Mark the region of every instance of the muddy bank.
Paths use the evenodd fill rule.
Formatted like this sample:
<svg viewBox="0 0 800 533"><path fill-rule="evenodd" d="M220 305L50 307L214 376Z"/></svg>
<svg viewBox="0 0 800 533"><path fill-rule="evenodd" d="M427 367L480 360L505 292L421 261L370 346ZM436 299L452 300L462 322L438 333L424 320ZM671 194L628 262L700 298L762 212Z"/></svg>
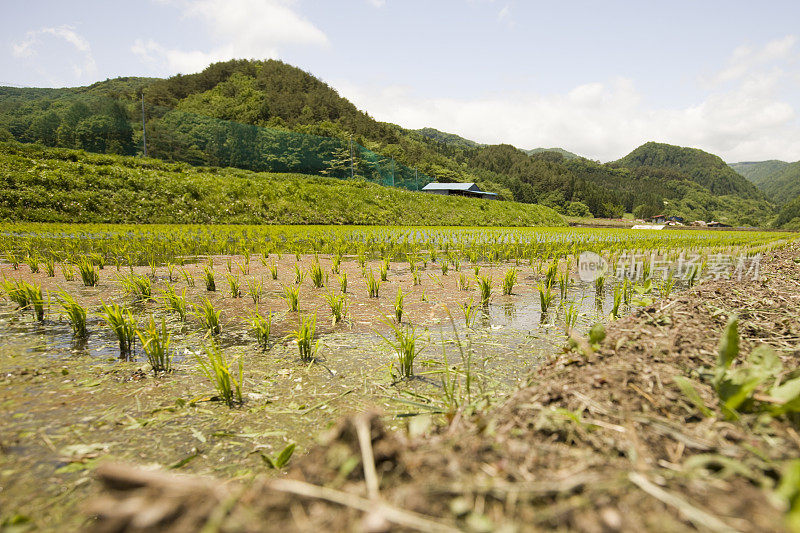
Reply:
<svg viewBox="0 0 800 533"><path fill-rule="evenodd" d="M800 247L795 244L767 255L759 282L710 281L613 323L596 350L583 342L546 362L531 376L529 384L487 415L470 417L461 411L452 412L446 426L433 427L416 417L406 432L385 430L380 417L362 417L345 422L293 466L284 480L259 480L243 485L205 479L184 479L105 466L97 471L104 485L103 498L90 505L96 531L189 530L209 526L222 531L300 530L386 530L396 527L421 530L465 529L475 531L503 530L658 531L786 531L787 505L798 498L797 480L787 474L798 455L800 441L794 416L776 414L784 405L770 395L765 384L795 377L800 356ZM725 409L713 384L719 340L732 314L738 314L741 348L732 369L748 368L745 358L766 343L781 363L734 413ZM675 377L688 379L697 395L678 386Z"/></svg>

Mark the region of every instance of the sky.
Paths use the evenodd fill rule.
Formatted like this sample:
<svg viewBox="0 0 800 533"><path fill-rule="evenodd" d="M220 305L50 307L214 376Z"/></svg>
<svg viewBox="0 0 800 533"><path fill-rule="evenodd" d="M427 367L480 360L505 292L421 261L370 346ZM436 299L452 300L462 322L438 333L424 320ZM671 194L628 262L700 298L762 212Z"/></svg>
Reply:
<svg viewBox="0 0 800 533"><path fill-rule="evenodd" d="M211 62L235 58L280 59L317 76L374 118L410 128L432 127L484 143L509 143L521 148L560 147L599 161L616 160L644 142L655 141L700 148L719 155L728 162L773 159L800 161L800 1L678 0L663 2L608 0L561 1L511 0L120 0L3 0L3 16L0 20L0 85L48 87L77 86L119 76L166 76L200 71Z"/></svg>

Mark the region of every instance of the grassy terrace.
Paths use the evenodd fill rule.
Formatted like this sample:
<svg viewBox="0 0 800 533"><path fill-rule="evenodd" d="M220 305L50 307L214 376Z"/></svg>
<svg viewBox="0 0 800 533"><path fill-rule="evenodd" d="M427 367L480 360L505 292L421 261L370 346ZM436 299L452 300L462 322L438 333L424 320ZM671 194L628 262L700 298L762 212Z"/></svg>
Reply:
<svg viewBox="0 0 800 533"><path fill-rule="evenodd" d="M565 220L551 209L536 205L431 195L384 187L359 180L346 181L296 174L259 173L235 169L203 168L148 159L97 154L14 143L0 143L0 220L21 220L43 222L85 222L221 224L365 224L516 226L565 226Z"/></svg>

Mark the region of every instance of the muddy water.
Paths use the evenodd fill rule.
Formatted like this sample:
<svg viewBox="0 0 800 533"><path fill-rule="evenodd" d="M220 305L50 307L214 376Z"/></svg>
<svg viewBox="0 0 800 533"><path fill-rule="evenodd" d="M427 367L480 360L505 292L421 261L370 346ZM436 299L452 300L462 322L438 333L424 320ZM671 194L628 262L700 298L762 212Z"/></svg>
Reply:
<svg viewBox="0 0 800 533"><path fill-rule="evenodd" d="M407 264L392 264L379 298L368 298L360 267L352 260L341 263L349 279L349 318L333 326L324 298L326 291L339 291L335 275L330 274L326 289L314 289L307 279L301 284L300 313L288 312L281 288L293 284L295 257L273 258L279 270L279 280L272 280L266 265L252 263L247 273L239 272L244 292L247 278L264 282L258 311L274 313L272 340L266 352L256 346L246 318L257 306L246 296L234 299L227 294L226 258L214 258L218 291L209 293L202 284L202 265L186 266L197 282L190 288L183 279L170 282L164 268L155 271L154 296L169 283L193 302L206 295L223 313L219 343L228 358L240 358L244 368L244 405L231 409L213 400L213 387L199 372L195 358L210 341L194 317L183 323L152 301L136 302L121 292L115 277L124 273L105 267L98 287L85 288L77 281L52 278L0 265L6 277L36 282L52 293L62 287L90 309L88 340L77 343L54 302L41 323L35 321L30 311L18 311L10 302L0 301L0 514L0 520L23 514L45 529L81 527L77 506L92 494L90 472L102 460L123 460L233 478L246 477L268 471L262 455L274 455L290 442L298 443L298 454L343 414L378 407L385 411L390 424L403 428L408 416L445 410L441 383L445 356L449 368L472 375L471 399L480 396L496 401L522 384L532 368L564 346L564 313L557 296L549 313L542 314L535 284L542 276L531 268L519 267L519 280L512 295L500 296L500 282L509 265L480 265L482 275L490 275L496 282L491 304L478 310L472 327L467 328L458 304L478 299L474 282L468 292L458 289L459 271L444 275L432 265L420 273L421 285L414 285ZM121 359L115 338L96 312L101 300L123 303L135 310L141 325L149 315L166 316L175 351L174 372L154 378L139 349L128 359ZM398 286L406 293L404 322L414 326L422 350L415 363L415 380L399 380L392 366L397 358L381 336L391 336L390 317ZM582 311L576 329L581 334L611 310L613 285L607 286L599 310L592 285L573 280L567 299ZM301 315L317 313L320 350L315 363L302 363L290 335ZM313 258L302 256L300 264L307 269ZM136 274L150 275L150 269L137 267ZM330 258L319 259L329 274ZM380 262L366 265L378 274Z"/></svg>

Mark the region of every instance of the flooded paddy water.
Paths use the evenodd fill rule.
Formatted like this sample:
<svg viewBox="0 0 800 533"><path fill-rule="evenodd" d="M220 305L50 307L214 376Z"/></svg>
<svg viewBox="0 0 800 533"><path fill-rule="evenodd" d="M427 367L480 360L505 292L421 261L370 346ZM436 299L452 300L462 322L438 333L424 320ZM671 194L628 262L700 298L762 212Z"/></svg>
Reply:
<svg viewBox="0 0 800 533"><path fill-rule="evenodd" d="M446 255L384 260L359 254L304 253L272 251L257 256L220 254L184 259L178 268L156 259L145 265L103 264L97 286L85 286L79 274L67 282L63 263L55 262L53 276L43 267L34 273L27 262L8 257L0 266L3 278L40 286L47 300L43 320L7 299L0 301L0 506L3 520L28 519L40 528L78 528L82 520L78 505L92 494L91 471L102 461L115 460L237 479L271 471L270 462L290 444L297 444L296 461L319 434L345 414L377 407L385 412L389 427L402 428L422 416L445 420L456 412L476 412L498 402L521 385L540 362L565 348L568 332L583 338L594 323L608 321L624 283L610 275L602 288L578 278L573 255L559 259L461 257L451 262ZM98 311L105 302L129 308L142 329L151 315L164 322L171 336L172 372L153 373L138 339L131 355L121 356L118 340ZM219 400L213 384L199 371L198 359L212 343L242 367L242 404L229 407ZM77 339L56 298L64 290L88 310L86 339ZM392 345L397 327L417 337L412 378L403 377ZM301 319L315 315L317 352L311 361L301 359L294 333ZM617 306L617 315L652 302L663 288L664 279L639 290ZM220 333L211 336L190 308L206 297L220 315ZM162 292L170 286L191 305L185 320L165 309ZM254 312L273 317L266 349L257 344L250 320ZM342 294L341 276L348 276L344 320L334 323L326 295ZM123 277L148 278L151 291L150 298L124 291ZM564 288L551 280L549 307L543 313L541 287L554 260ZM377 298L369 296L365 272L378 278L383 267L387 270ZM518 273L510 295L501 294L503 279L511 269ZM298 288L298 311L289 310L285 288ZM492 280L488 303L480 304L479 280ZM315 288L309 273L316 264L324 274L323 287ZM208 291L204 283L207 268L215 275L216 291ZM403 293L402 321L396 322L397 289ZM228 278L236 279L242 294L233 296ZM685 282L669 280L669 291L681 290Z"/></svg>

